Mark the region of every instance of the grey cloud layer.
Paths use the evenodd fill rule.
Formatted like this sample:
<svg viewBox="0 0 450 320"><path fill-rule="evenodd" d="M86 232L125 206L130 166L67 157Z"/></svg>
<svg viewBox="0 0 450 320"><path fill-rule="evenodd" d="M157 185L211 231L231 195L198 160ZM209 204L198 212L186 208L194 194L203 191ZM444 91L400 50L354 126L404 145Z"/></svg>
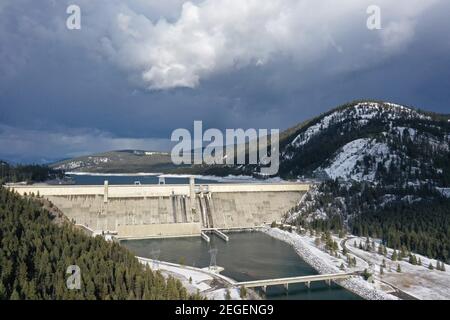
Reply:
<svg viewBox="0 0 450 320"><path fill-rule="evenodd" d="M45 152L35 150L48 150L52 158L118 147L155 146L152 142L169 139L172 130L180 127L191 128L193 120L204 120L205 127L230 128L286 128L329 108L352 99L368 98L383 99L448 113L450 77L450 43L448 36L450 1L388 0L367 1L363 0L270 0L210 0L187 2L180 0L163 1L133 0L78 0L82 13L82 30L70 31L65 28L66 7L74 1L28 0L2 0L0 4L0 124L3 128L0 141L9 148L0 150L0 158L17 159L43 159ZM366 9L369 4L378 4L382 10L382 30L371 31L366 28ZM85 136L85 139L58 139L64 132L68 136ZM119 146L110 141L121 141Z"/></svg>
<svg viewBox="0 0 450 320"><path fill-rule="evenodd" d="M405 49L414 37L417 17L438 2L437 0L426 1L418 0L378 0L376 4L382 9L383 28L378 32L370 32L366 27L366 9L373 1L349 0L340 1L330 0L313 1L309 0L206 0L197 4L186 2L181 6L179 17L170 22L163 17L156 20L135 11L134 7L113 1L103 22L108 26L101 37L101 50L115 64L132 73L146 87L152 89L165 89L177 87L197 87L200 81L215 74L252 65L258 66L267 64L281 56L291 58L299 69L311 63L319 65L329 50L353 54L353 58L340 65L341 70L382 60ZM83 9L97 11L103 2L96 2L95 7L87 1L80 3ZM345 48L336 44L345 43ZM88 18L84 24L91 23Z"/></svg>
<svg viewBox="0 0 450 320"><path fill-rule="evenodd" d="M84 46L88 54L99 55L126 71L140 84L151 89L165 89L179 87L197 87L200 81L215 74L252 65L265 65L281 56L292 58L298 68L313 63L319 65L329 50L336 50L341 53L352 54L352 60L341 61L340 70L351 68L381 60L406 48L414 37L417 17L439 1L435 0L424 1L420 0L378 0L376 4L382 9L383 30L371 33L365 26L366 10L373 1L345 0L338 3L333 0L312 1L308 0L206 0L198 3L174 1L159 6L160 1L78 0L82 11L82 29L78 38L68 35L63 22L65 17L61 13L53 15L51 19L44 19L43 12L54 11L62 5L40 0L42 12L37 4L31 14L18 17L17 31L30 34L39 40L48 41L54 40ZM8 55L13 64L20 64L20 59L15 55ZM169 12L176 12L179 16L170 15Z"/></svg>

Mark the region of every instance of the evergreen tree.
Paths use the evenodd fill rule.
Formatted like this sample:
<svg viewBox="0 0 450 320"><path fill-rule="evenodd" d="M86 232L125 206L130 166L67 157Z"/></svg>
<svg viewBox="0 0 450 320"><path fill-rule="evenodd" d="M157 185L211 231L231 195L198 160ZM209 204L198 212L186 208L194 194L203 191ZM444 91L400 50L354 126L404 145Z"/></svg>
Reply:
<svg viewBox="0 0 450 320"><path fill-rule="evenodd" d="M400 264L397 265L397 270L395 270L399 273L401 273L402 272Z"/></svg>
<svg viewBox="0 0 450 320"><path fill-rule="evenodd" d="M20 296L16 289L14 289L14 290L10 297L10 300L20 300Z"/></svg>
<svg viewBox="0 0 450 320"><path fill-rule="evenodd" d="M246 298L247 294L247 289L243 286L241 286L240 289L240 296L242 299Z"/></svg>
<svg viewBox="0 0 450 320"><path fill-rule="evenodd" d="M380 244L378 247L378 254L383 255L383 251L384 253L383 249L383 245Z"/></svg>
<svg viewBox="0 0 450 320"><path fill-rule="evenodd" d="M362 275L365 280L367 280L373 275L366 269L365 268Z"/></svg>
<svg viewBox="0 0 450 320"><path fill-rule="evenodd" d="M407 251L404 245L403 247L402 245L401 250L399 256L400 260L401 260L407 256Z"/></svg>
<svg viewBox="0 0 450 320"><path fill-rule="evenodd" d="M228 288L226 289L225 300L230 300L232 299L231 294L229 289Z"/></svg>
<svg viewBox="0 0 450 320"><path fill-rule="evenodd" d="M397 255L397 251L395 249L391 257L392 262L393 261L397 261L398 257Z"/></svg>

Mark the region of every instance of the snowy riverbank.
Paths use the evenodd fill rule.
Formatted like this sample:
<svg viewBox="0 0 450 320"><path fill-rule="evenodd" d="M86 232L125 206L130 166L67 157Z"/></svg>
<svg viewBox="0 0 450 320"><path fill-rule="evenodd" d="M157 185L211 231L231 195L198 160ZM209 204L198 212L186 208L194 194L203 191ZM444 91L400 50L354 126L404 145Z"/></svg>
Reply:
<svg viewBox="0 0 450 320"><path fill-rule="evenodd" d="M288 232L275 228L263 228L261 231L277 239L285 242L291 245L295 250L299 256L320 273L333 273L342 272L339 268L340 260L317 248L314 244L314 239L310 237ZM399 298L377 289L375 285L370 283L359 277L355 277L347 280L340 281L339 284L346 289L353 292L365 299L372 300L394 300Z"/></svg>
<svg viewBox="0 0 450 320"><path fill-rule="evenodd" d="M178 264L161 261L154 262L152 259L137 257L140 262L145 265L148 265L155 270L160 271L163 276L167 277L171 276L179 280L187 290L189 293L194 294L197 292L208 299L217 300L226 300L227 287L232 300L242 300L238 287L234 286L235 281L232 279L211 271L206 268L202 269L188 266L183 266ZM248 290L250 300L255 297L253 291Z"/></svg>

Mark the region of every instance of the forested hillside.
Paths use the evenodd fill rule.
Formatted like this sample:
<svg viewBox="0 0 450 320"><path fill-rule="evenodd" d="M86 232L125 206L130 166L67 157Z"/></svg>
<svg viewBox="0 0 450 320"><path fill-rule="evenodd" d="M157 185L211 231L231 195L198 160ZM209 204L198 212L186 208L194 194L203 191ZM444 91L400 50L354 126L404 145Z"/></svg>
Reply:
<svg viewBox="0 0 450 320"><path fill-rule="evenodd" d="M282 141L281 152L280 176L292 178L315 177L320 181L300 202L299 206L286 215L286 219L308 228L325 230L348 231L356 235L380 238L388 246L399 249L403 247L428 256L448 261L450 250L450 124L448 116L429 113L396 104L380 102L354 102L337 108L299 127Z"/></svg>
<svg viewBox="0 0 450 320"><path fill-rule="evenodd" d="M337 232L348 231L356 235L383 239L383 243L389 247L399 249L403 247L409 251L417 252L433 258L448 261L450 250L450 200L432 188L427 186L417 189L412 187L406 188L393 188L387 189L381 186L374 186L370 184L354 182L346 185L335 181L327 181L313 188L302 200L300 205L287 214L287 219L305 228L310 228L323 231L331 230Z"/></svg>
<svg viewBox="0 0 450 320"><path fill-rule="evenodd" d="M6 162L0 160L0 184L7 182L41 182L50 179L62 178L63 174L62 170L56 170L44 165L32 165L34 164L26 165L12 165Z"/></svg>
<svg viewBox="0 0 450 320"><path fill-rule="evenodd" d="M0 299L166 299L176 299L199 298L195 296L189 296L179 281L171 278L167 280L160 274L142 266L128 250L115 243L106 242L102 237L93 238L85 235L68 223L54 223L55 217L41 206L39 202L30 197L22 198L0 186ZM81 270L81 290L70 290L66 288L67 267L71 265L78 265Z"/></svg>
<svg viewBox="0 0 450 320"><path fill-rule="evenodd" d="M450 184L450 167L449 158L450 124L448 116L429 113L391 103L373 102L355 102L337 108L313 120L282 141L281 149L280 176L293 178L304 175L322 177L384 182L388 184L394 182L418 182L428 179L442 185Z"/></svg>

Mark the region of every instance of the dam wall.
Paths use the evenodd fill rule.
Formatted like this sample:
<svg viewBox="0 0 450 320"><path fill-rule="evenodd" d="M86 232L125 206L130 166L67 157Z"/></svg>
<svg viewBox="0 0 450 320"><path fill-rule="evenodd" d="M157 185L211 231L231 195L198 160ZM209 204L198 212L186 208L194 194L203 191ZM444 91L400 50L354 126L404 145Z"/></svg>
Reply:
<svg viewBox="0 0 450 320"><path fill-rule="evenodd" d="M80 185L60 186L40 185L22 186L9 186L20 194L35 194L47 198L69 218L74 222L94 230L111 231L117 232L119 237L126 237L181 236L200 235L201 228L245 228L252 227L278 220L290 209L296 205L304 193L309 189L309 185L293 183L273 184L237 184L191 185L108 185L105 181L105 185L85 186Z"/></svg>

